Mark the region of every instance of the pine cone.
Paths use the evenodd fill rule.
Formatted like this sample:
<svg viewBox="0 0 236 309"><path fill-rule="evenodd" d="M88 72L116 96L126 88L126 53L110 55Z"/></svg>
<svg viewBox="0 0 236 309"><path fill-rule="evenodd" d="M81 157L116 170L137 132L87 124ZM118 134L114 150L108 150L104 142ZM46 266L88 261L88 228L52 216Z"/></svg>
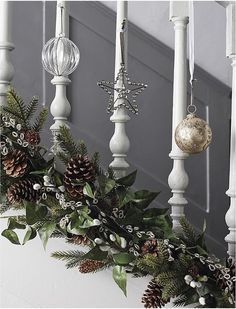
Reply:
<svg viewBox="0 0 236 309"><path fill-rule="evenodd" d="M171 299L166 300L162 298L162 292L163 288L158 284L156 283L155 279L152 279L149 283L147 288L142 298L142 303L143 303L145 308L160 308L166 305L170 300Z"/></svg>
<svg viewBox="0 0 236 309"><path fill-rule="evenodd" d="M68 243L70 243L76 245L89 246L91 243L90 239L89 239L85 236L79 235L75 235L77 236L73 236L73 237L68 239Z"/></svg>
<svg viewBox="0 0 236 309"><path fill-rule="evenodd" d="M29 143L31 145L38 145L40 142L40 137L39 133L33 130L28 130L24 132L24 137L25 141Z"/></svg>
<svg viewBox="0 0 236 309"><path fill-rule="evenodd" d="M29 179L23 179L25 180L21 180L16 183L12 184L8 189L6 194L8 200L10 204L20 203L24 200L32 202L36 202L39 198L40 196L40 192L33 189L33 185L37 183L35 180Z"/></svg>
<svg viewBox="0 0 236 309"><path fill-rule="evenodd" d="M147 254L151 254L155 256L158 256L158 243L156 239L151 239L153 240L147 240L143 245L141 248L141 254L143 255Z"/></svg>
<svg viewBox="0 0 236 309"><path fill-rule="evenodd" d="M82 273L89 273L94 272L101 268L105 265L104 262L100 261L92 260L86 260L82 262L79 267L79 271Z"/></svg>
<svg viewBox="0 0 236 309"><path fill-rule="evenodd" d="M95 168L93 163L89 160L87 156L78 155L77 157L71 158L71 159L68 164L64 175L64 185L67 192L73 197L83 198L83 188L86 182L90 183L94 181L95 179Z"/></svg>
<svg viewBox="0 0 236 309"><path fill-rule="evenodd" d="M3 168L7 176L15 178L23 176L26 172L28 168L28 158L25 152L18 149L14 149L14 150L7 154L2 160Z"/></svg>

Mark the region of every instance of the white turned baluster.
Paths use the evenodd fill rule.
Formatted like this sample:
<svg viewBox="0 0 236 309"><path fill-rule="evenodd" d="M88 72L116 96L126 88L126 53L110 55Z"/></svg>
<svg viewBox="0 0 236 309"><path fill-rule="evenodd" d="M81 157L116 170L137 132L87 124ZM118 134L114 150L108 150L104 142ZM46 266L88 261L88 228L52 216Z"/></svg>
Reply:
<svg viewBox="0 0 236 309"><path fill-rule="evenodd" d="M114 170L117 178L122 177L126 175L126 172L129 167L129 165L126 160L127 153L130 147L130 143L127 135L125 127L130 118L125 108L122 107L114 111L114 112L110 119L115 125L114 133L110 141L110 149L113 155L113 160L110 165ZM116 32L116 44L115 67L115 79L120 69L121 63L120 31L121 33L122 24L125 19L127 20L128 6L128 1L117 1L117 9ZM127 69L127 44L128 40L127 35L127 23L126 25L126 30L124 34L124 58ZM116 100L115 106L121 104L123 99ZM116 90L114 93L114 100L118 99Z"/></svg>
<svg viewBox="0 0 236 309"><path fill-rule="evenodd" d="M189 182L188 176L184 167L184 161L188 156L179 149L175 142L175 130L178 124L186 117L187 95L187 35L188 13L188 6L187 2L170 1L170 20L174 23L175 35L175 47L174 70L173 99L172 124L172 149L169 155L172 160L173 158L173 168L169 176L168 181L170 187L172 191L173 195L168 202L172 208L171 216L173 220L173 230L179 231L181 228L179 220L184 214L184 207L188 203L184 195L184 194Z"/></svg>
<svg viewBox="0 0 236 309"><path fill-rule="evenodd" d="M230 198L230 207L226 214L226 217L225 217L229 232L225 239L228 243L228 253L230 257L235 258L236 248L236 185L236 3L232 2L226 7L227 25L226 34L227 40L226 45L227 43L226 49L227 57L231 58L232 64L232 98L231 121L231 133L230 156L230 163L229 184L229 188L226 193Z"/></svg>
<svg viewBox="0 0 236 309"><path fill-rule="evenodd" d="M55 97L51 104L50 111L54 118L54 124L50 128L52 132L54 137L55 137L59 130L60 126L64 125L68 126L67 121L71 111L71 107L66 95L66 89L67 85L71 82L69 78L64 76L55 76L51 82L56 88ZM58 37L61 32L61 19L63 24L63 31L68 38L69 31L69 5L68 1L57 1L56 27L55 33ZM65 9L61 18L61 6Z"/></svg>
<svg viewBox="0 0 236 309"><path fill-rule="evenodd" d="M10 51L14 50L14 45L13 45L11 36L12 2L6 1L0 1L0 106L4 106L6 103L6 94L9 86L14 75L14 69L12 64L10 60Z"/></svg>

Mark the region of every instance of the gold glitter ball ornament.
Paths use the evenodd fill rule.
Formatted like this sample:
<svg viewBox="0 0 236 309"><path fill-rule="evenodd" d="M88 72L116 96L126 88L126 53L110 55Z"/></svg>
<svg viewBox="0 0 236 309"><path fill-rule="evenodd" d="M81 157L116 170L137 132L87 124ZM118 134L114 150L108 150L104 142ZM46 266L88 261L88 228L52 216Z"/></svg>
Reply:
<svg viewBox="0 0 236 309"><path fill-rule="evenodd" d="M208 147L212 140L212 133L211 129L207 123L207 122L193 114L190 113L177 127L175 133L175 139L176 143L181 150L186 153L192 154L196 154L202 152Z"/></svg>

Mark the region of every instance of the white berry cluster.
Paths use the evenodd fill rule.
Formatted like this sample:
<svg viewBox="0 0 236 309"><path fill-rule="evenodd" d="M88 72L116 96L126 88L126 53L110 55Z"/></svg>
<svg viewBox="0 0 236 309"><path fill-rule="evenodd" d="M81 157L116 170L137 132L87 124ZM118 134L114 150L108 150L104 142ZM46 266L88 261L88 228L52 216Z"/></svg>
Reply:
<svg viewBox="0 0 236 309"><path fill-rule="evenodd" d="M199 298L199 302L201 306L202 304L202 306L206 305L206 301L205 296L204 298L203 296Z"/></svg>
<svg viewBox="0 0 236 309"><path fill-rule="evenodd" d="M94 242L98 245L101 251L110 252L108 253L114 254L119 252L120 251L116 249L111 247L109 243L105 241L100 238L95 238ZM125 238L123 237L118 237L117 239L116 235L110 233L109 238L112 242L116 242L122 249L125 249L127 245L127 242Z"/></svg>
<svg viewBox="0 0 236 309"><path fill-rule="evenodd" d="M47 175L46 174L43 178L44 182L42 187L42 185L38 183L34 184L33 189L37 191L41 190L42 194L42 199L45 200L47 199L47 192L55 192L57 197L57 195L60 191L60 193L65 192L65 187L63 186L59 186L58 188L52 183L51 178Z"/></svg>
<svg viewBox="0 0 236 309"><path fill-rule="evenodd" d="M193 288L198 288L202 287L202 283L200 282L206 282L208 279L208 277L204 275L205 276L199 277L199 281L194 280L192 276L190 275L186 275L184 278L185 281L187 285L189 285Z"/></svg>

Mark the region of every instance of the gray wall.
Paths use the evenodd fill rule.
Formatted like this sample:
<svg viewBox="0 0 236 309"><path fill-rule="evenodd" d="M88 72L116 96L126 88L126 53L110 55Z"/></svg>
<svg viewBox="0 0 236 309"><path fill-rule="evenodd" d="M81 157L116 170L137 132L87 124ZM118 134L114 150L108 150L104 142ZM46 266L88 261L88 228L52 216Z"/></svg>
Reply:
<svg viewBox="0 0 236 309"><path fill-rule="evenodd" d="M140 112L138 116L133 116L126 129L131 141L131 148L128 159L133 169L139 169L137 187L163 191L157 200L157 205L167 206L170 193L167 183L167 179L173 164L168 156L171 148L172 79L173 73L173 51L130 23L129 28L129 73L132 80L148 82L148 88L138 99ZM106 112L107 96L95 85L98 80L112 80L114 67L115 14L97 2L80 2L72 1L71 6L70 31L71 39L78 45L81 53L81 59L78 69L71 75L72 83L69 88L68 95L73 111L70 120L72 130L76 138L85 140L91 151L98 150L101 154L102 165L107 166L111 160L111 156L108 146L109 141L113 133L113 126ZM209 151L189 158L185 164L190 177L190 184L186 195L190 203L186 208L187 217L199 230L203 224L204 216L207 221L207 230L210 245L216 253L223 254L225 250L224 238L227 233L224 217L229 201L225 194L228 184L229 130L230 101L228 97L230 89L197 67L196 77L198 81L196 89L196 95L199 115L206 119L209 112L209 121L213 131L214 139ZM13 53L12 59L16 70L14 84L17 90L26 97L36 94L42 95L42 72L40 56L42 45L42 2L14 2L14 14L13 37L16 49ZM55 9L55 2L46 2L46 35L48 39L54 35ZM50 78L47 74L46 87L47 106L52 101L54 94L54 88L50 83Z"/></svg>

